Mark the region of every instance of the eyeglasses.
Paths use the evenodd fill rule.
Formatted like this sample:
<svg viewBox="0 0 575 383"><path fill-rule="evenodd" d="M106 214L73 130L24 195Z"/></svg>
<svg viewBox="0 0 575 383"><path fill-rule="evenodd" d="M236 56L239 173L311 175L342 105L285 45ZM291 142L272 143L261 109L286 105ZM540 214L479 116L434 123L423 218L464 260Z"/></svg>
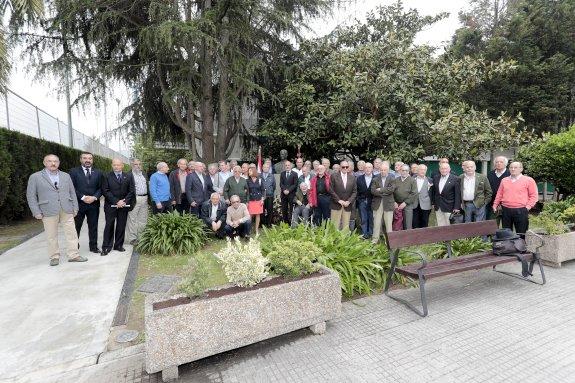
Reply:
<svg viewBox="0 0 575 383"><path fill-rule="evenodd" d="M350 167L348 166L341 166L342 169L347 169Z"/></svg>

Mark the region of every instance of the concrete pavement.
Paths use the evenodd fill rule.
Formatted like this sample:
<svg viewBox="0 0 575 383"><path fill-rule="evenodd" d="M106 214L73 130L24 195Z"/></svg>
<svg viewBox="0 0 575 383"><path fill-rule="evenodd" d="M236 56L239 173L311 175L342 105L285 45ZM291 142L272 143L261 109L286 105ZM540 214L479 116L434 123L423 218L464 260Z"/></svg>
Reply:
<svg viewBox="0 0 575 383"><path fill-rule="evenodd" d="M0 382L10 381L27 382L44 381L46 377L82 367L96 364L99 355L105 350L112 322L133 248L126 244L126 252L112 251L106 258L88 251L87 226L85 222L80 239L80 254L88 258L86 263L68 263L65 254L61 257L59 266L50 268L45 246L45 233L40 234L0 256ZM101 209L98 246L102 241L104 215ZM59 243L65 244L62 232Z"/></svg>

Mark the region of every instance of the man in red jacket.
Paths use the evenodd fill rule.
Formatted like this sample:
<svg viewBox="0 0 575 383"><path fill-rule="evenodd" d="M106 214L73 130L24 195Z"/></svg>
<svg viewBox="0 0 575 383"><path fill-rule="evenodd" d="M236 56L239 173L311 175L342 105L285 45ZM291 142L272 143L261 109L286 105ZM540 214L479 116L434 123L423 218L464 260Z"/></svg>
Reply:
<svg viewBox="0 0 575 383"><path fill-rule="evenodd" d="M496 212L500 205L502 208L502 227L511 229L515 228L516 233L523 237L528 228L528 211L535 205L538 200L538 192L536 182L530 177L522 174L523 166L521 162L512 162L509 168L510 176L502 180L493 204L493 210Z"/></svg>

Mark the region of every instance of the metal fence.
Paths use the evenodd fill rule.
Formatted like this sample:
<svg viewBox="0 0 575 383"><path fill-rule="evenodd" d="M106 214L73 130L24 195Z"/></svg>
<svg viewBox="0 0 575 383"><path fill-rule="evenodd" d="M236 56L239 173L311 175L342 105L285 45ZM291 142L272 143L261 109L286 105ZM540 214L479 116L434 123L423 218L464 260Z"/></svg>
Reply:
<svg viewBox="0 0 575 383"><path fill-rule="evenodd" d="M120 158L127 162L128 158L80 132L72 128L72 142L70 142L70 133L67 124L34 105L12 91L8 89L5 95L0 93L0 125L12 130L49 141L57 143L80 150L88 151L100 156L110 158Z"/></svg>

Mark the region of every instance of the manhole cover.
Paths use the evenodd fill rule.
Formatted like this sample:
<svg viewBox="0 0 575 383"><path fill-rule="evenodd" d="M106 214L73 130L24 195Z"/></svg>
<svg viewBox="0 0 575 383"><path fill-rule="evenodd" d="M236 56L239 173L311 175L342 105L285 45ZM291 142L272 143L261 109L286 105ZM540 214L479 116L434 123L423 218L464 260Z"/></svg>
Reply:
<svg viewBox="0 0 575 383"><path fill-rule="evenodd" d="M168 275L157 275L149 278L136 290L145 293L164 293L168 292L173 285L180 279L178 276Z"/></svg>
<svg viewBox="0 0 575 383"><path fill-rule="evenodd" d="M134 340L138 337L139 333L138 331L134 330L128 330L120 333L116 336L116 341L119 343L126 343L130 342Z"/></svg>

